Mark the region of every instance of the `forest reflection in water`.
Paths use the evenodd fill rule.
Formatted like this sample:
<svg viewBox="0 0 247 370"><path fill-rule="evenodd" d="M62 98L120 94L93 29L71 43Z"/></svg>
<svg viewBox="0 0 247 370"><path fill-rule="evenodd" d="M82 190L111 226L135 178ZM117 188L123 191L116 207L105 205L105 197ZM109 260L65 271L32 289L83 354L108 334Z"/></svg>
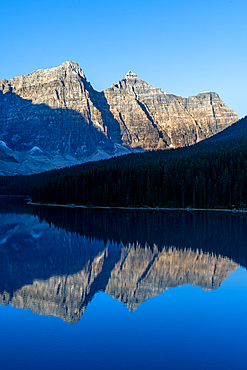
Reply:
<svg viewBox="0 0 247 370"><path fill-rule="evenodd" d="M52 315L60 317L65 321L76 322L81 318L88 304L97 292L103 291L122 302L133 312L140 304L170 288L187 284L196 285L206 290L217 289L228 275L237 269L239 263L246 268L247 254L247 238L246 217L226 214L206 213L96 210L43 207L31 207L24 204L22 200L1 199L0 213L0 258L1 262L0 285L0 303L31 310L42 315Z"/></svg>

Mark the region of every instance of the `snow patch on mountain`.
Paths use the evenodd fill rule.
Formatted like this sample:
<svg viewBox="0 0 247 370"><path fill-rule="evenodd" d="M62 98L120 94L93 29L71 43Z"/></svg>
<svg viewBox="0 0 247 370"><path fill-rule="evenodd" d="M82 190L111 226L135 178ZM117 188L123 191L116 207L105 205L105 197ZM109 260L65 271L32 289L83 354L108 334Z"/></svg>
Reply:
<svg viewBox="0 0 247 370"><path fill-rule="evenodd" d="M44 155L44 153L38 146L34 146L31 150L28 151L28 154L33 156L37 156Z"/></svg>
<svg viewBox="0 0 247 370"><path fill-rule="evenodd" d="M0 146L8 150L13 151L7 146L6 142L0 140Z"/></svg>

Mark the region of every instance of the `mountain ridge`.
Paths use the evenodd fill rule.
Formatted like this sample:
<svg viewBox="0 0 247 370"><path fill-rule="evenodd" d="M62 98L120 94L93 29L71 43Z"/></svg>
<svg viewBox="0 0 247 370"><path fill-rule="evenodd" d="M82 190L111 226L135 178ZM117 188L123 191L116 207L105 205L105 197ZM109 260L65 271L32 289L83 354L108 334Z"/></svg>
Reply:
<svg viewBox="0 0 247 370"><path fill-rule="evenodd" d="M138 78L134 72L130 71L116 84L101 92L95 91L77 62L67 61L60 66L48 69L40 69L29 74L15 77L0 81L0 140L5 143L13 151L12 155L17 163L13 171L4 161L0 162L0 170L2 174L34 173L84 162L139 151L174 148L191 145L217 133L237 121L237 115L221 101L218 94L210 92L203 92L193 97L183 98L179 96L168 94ZM48 159L36 163L27 153L35 147L39 147L44 152L48 152ZM0 152L5 152L2 146ZM51 160L58 156L56 160Z"/></svg>

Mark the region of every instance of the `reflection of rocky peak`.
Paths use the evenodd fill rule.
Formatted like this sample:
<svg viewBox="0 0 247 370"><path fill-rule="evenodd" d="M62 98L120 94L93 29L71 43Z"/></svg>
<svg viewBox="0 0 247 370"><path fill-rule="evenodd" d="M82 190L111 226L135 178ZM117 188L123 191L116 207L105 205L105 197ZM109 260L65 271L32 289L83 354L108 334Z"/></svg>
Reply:
<svg viewBox="0 0 247 370"><path fill-rule="evenodd" d="M43 315L51 315L61 317L64 321L73 322L77 322L85 311L87 305L95 293L99 290L104 289L104 279L101 274L108 264L108 249L106 248L95 257L93 261L88 260L88 262L81 271L71 275L58 276L54 276L46 280L35 279L32 284L24 286L13 293L12 298L7 291L0 295L0 304L10 304L14 307L25 309L29 309L36 313ZM103 272L107 274L108 271Z"/></svg>
<svg viewBox="0 0 247 370"><path fill-rule="evenodd" d="M162 293L169 288L185 284L197 285L204 289L214 289L218 288L225 278L239 266L236 263L224 257L217 257L210 254L197 251L187 250L179 250L175 248L164 249L160 253L156 247L153 251L148 248L136 248L131 247L122 249L121 258L113 270L108 284L105 291L124 303L131 309L135 309L143 302L150 298Z"/></svg>
<svg viewBox="0 0 247 370"><path fill-rule="evenodd" d="M157 248L152 249L130 246L121 248L119 247L109 246L97 254L93 259L89 259L82 270L71 275L53 276L45 280L35 279L32 284L26 285L15 291L11 294L5 290L0 296L0 303L31 310L36 313L58 316L66 321L73 322L78 321L96 292L102 290L123 302L132 310L148 299L164 292L166 289L188 283L199 286L204 289L214 289L219 287L222 282L238 265L227 258L190 250L179 250L172 248L159 252Z"/></svg>
<svg viewBox="0 0 247 370"><path fill-rule="evenodd" d="M45 214L48 221L40 222L38 217L32 215L32 207L25 206L22 214L21 200L18 208L14 208L16 201L3 198L0 204L4 213L0 214L0 303L31 310L36 313L59 316L65 321L74 322L79 320L90 301L99 290L104 291L123 302L130 310L134 310L143 302L163 292L167 289L185 284L197 285L204 289L216 289L229 274L239 266L230 257L237 261L246 261L246 224L236 216L217 214L195 214L173 213L119 212L88 210L75 211L46 209L49 215L57 215L58 219L49 218L46 213L41 212L39 217L44 220ZM170 247L162 249L164 245L178 245L180 249ZM70 230L70 221L73 225L73 233L63 229ZM57 228L51 224L57 219ZM208 252L209 244L213 251ZM226 248L217 249L219 245ZM15 209L16 213L9 213ZM143 247L136 241L139 240ZM226 257L221 256L226 252ZM150 234L156 237L150 238ZM83 225L83 229L78 228Z"/></svg>

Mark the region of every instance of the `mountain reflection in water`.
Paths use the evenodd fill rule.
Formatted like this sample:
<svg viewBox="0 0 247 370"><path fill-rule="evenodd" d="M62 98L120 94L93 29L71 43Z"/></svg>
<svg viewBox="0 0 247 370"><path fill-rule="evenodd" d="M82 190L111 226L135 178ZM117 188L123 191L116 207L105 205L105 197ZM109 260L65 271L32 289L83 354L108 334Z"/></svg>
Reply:
<svg viewBox="0 0 247 370"><path fill-rule="evenodd" d="M143 302L161 293L170 288L185 284L197 285L203 289L216 289L230 273L237 268L239 262L246 267L246 218L236 215L197 213L192 214L184 212L178 213L131 211L78 210L23 206L21 201L16 206L9 201L2 200L0 210L0 262L1 267L0 278L0 303L31 310L42 315L52 315L57 316L68 322L75 322L79 320L90 301L98 291L104 291L125 304L130 310L134 310Z"/></svg>

